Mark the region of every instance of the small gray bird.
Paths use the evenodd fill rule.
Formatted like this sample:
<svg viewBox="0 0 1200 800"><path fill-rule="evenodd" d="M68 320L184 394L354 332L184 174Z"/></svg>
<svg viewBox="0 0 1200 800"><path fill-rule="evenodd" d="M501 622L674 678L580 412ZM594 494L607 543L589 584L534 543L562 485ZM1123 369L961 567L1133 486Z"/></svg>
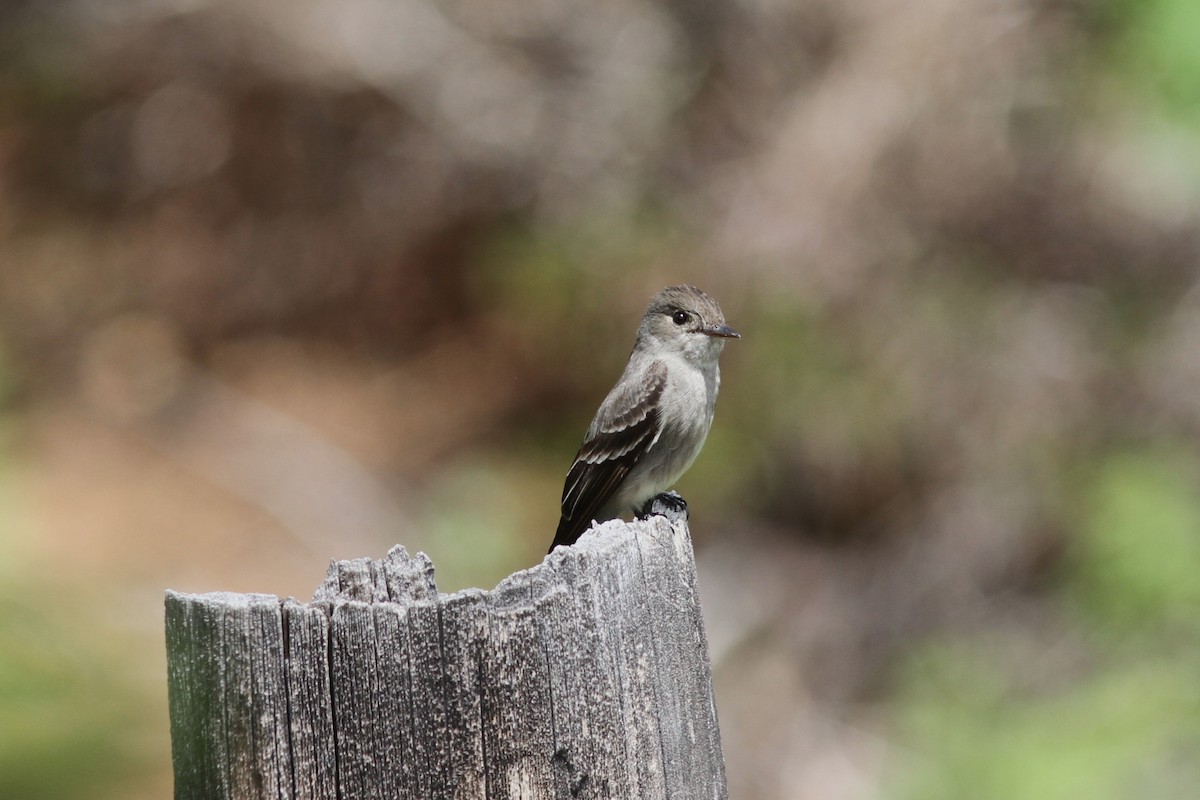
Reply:
<svg viewBox="0 0 1200 800"><path fill-rule="evenodd" d="M665 288L652 298L641 321L631 356L621 377L600 406L566 478L561 503L561 518L551 547L574 544L593 520L606 521L630 512L639 514L653 498L671 487L695 460L710 429L720 382L718 359L726 340L741 335L727 325L718 303L702 290L686 285Z"/></svg>

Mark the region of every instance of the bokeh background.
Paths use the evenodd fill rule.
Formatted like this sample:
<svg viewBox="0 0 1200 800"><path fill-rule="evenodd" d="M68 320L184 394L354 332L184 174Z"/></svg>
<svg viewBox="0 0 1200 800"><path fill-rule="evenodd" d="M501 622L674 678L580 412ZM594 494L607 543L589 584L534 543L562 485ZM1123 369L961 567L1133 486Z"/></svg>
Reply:
<svg viewBox="0 0 1200 800"><path fill-rule="evenodd" d="M689 281L715 294L744 338L726 349L722 400L706 451L678 488L690 499L731 794L737 800L1093 799L1200 796L1200 6L1192 0L531 0L481 3L456 0L11 0L0 6L0 796L14 800L169 797L171 785L161 611L163 589L262 591L309 598L329 559L383 554L396 541L434 557L443 590L490 585L540 559L554 529L562 477L594 408L622 368L645 299L664 284Z"/></svg>

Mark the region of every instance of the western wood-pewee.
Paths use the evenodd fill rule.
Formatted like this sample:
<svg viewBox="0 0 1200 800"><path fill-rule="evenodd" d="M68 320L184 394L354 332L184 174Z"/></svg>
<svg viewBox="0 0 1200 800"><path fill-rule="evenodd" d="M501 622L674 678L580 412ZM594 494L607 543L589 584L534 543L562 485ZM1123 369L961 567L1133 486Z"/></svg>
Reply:
<svg viewBox="0 0 1200 800"><path fill-rule="evenodd" d="M725 323L721 308L709 294L690 286L671 286L653 296L640 323L630 359L622 375L598 409L565 480L561 504L561 518L550 550L559 545L572 545L594 520L604 521L640 511L656 496L671 487L693 462L702 447L711 425L720 381L718 359L727 339L741 336Z"/></svg>

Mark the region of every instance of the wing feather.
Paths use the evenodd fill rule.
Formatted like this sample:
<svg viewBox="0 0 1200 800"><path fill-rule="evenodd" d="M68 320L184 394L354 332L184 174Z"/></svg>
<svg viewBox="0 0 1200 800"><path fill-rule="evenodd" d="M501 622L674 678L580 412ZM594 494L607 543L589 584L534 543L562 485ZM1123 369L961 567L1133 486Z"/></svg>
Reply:
<svg viewBox="0 0 1200 800"><path fill-rule="evenodd" d="M561 505L562 514L551 549L561 544L572 545L588 527L596 514L613 496L629 472L658 439L661 429L661 413L659 405L666 382L666 364L655 361L648 367L642 379L629 386L622 380L601 406L566 478Z"/></svg>

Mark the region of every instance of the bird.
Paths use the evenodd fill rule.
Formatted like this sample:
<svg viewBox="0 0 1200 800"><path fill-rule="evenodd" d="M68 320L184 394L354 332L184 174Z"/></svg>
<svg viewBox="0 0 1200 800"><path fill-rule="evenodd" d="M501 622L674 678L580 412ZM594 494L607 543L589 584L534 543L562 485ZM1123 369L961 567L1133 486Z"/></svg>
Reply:
<svg viewBox="0 0 1200 800"><path fill-rule="evenodd" d="M677 494L663 495L689 468L701 450L712 423L720 381L718 358L727 341L741 335L727 324L720 306L709 294L688 284L663 288L650 301L641 320L630 357L624 371L597 411L566 477L562 494L560 519L549 553L559 545L573 545L593 521L606 521L630 513L646 516L652 500L660 496L669 506L687 506Z"/></svg>

